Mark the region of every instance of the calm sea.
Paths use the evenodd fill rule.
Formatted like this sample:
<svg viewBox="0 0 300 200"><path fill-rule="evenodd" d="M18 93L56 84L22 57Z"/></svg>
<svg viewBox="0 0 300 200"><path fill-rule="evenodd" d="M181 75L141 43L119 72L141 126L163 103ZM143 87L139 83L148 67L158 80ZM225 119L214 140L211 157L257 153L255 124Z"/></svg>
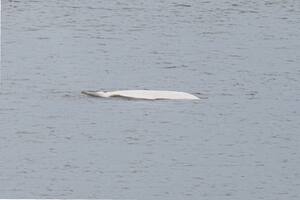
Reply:
<svg viewBox="0 0 300 200"><path fill-rule="evenodd" d="M143 0L122 1L80 0L2 0L2 14L0 110L0 198L103 198L122 199L177 200L190 199L227 200L279 199L296 200L300 198L300 0L240 0L236 1L220 0L149 1ZM136 101L90 98L79 94L83 90L99 90L141 89L177 90L195 94L202 98L199 102L183 101Z"/></svg>

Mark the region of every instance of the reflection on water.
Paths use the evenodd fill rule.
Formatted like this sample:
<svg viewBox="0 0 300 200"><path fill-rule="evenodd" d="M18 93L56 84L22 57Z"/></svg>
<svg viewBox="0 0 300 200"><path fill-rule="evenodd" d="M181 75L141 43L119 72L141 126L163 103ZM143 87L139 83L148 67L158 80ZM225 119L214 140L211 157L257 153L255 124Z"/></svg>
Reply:
<svg viewBox="0 0 300 200"><path fill-rule="evenodd" d="M300 171L299 125L300 77L300 5L298 1L289 0L283 1L176 1L109 1L53 0L49 1L35 0L2 0L2 50L0 104L0 198L114 198L161 199L299 199ZM154 89L184 91L197 94L204 99L199 102L165 101L130 101L89 98L80 94L81 90L140 89Z"/></svg>

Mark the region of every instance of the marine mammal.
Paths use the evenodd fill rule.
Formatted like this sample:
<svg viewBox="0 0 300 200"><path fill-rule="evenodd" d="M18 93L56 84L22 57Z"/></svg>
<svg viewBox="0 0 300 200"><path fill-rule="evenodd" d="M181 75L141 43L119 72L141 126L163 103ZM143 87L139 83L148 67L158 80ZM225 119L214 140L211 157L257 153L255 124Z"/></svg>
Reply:
<svg viewBox="0 0 300 200"><path fill-rule="evenodd" d="M175 100L196 100L200 99L196 96L185 92L171 91L151 90L119 90L117 91L106 92L104 91L82 91L82 94L88 95L90 96L106 98L113 97L121 97L133 99L155 100L168 100L166 99Z"/></svg>

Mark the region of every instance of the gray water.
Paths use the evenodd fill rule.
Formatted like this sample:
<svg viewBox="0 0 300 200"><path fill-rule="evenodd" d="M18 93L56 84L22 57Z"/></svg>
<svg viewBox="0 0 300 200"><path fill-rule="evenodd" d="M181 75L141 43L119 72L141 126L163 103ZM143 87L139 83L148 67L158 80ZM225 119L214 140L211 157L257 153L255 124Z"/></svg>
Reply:
<svg viewBox="0 0 300 200"><path fill-rule="evenodd" d="M245 0L233 1L223 0L157 1L43 0L2 0L2 46L0 105L0 198L79 198L150 199L241 199L245 200L262 199L300 199L300 8L300 0ZM201 101L137 101L90 98L79 94L83 90L98 90L152 89L186 91L201 96Z"/></svg>

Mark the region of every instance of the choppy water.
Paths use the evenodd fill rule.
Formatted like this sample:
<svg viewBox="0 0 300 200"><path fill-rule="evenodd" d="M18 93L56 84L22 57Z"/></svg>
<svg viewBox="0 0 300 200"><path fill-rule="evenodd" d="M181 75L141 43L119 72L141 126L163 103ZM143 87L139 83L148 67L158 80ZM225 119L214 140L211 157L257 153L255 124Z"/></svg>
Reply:
<svg viewBox="0 0 300 200"><path fill-rule="evenodd" d="M118 198L153 199L300 199L300 2L296 0L250 0L230 1L226 0L152 1L49 0L2 0L2 49L0 107L0 198ZM199 93L202 98L201 102L104 100L80 95L80 91L87 89L163 89Z"/></svg>

